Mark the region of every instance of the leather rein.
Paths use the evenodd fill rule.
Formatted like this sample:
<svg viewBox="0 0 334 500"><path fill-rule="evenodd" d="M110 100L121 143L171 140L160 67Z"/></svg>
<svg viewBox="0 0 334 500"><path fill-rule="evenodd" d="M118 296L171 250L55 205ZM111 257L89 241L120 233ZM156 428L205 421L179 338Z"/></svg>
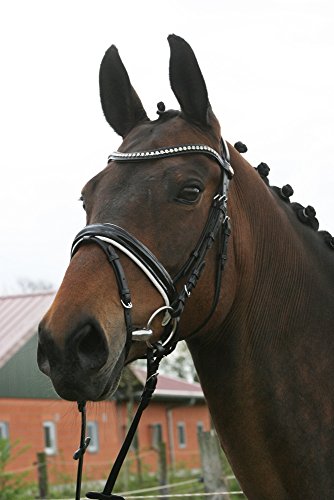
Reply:
<svg viewBox="0 0 334 500"><path fill-rule="evenodd" d="M148 405L156 386L160 360L174 350L179 340L178 328L180 319L186 303L204 270L206 254L218 238L218 255L214 299L208 315L192 334L200 330L209 320L214 313L219 300L222 274L227 256L227 243L230 232L230 225L227 213L227 199L229 182L233 175L227 143L221 139L221 155L208 145L194 144L161 148L154 150L127 153L115 152L109 156L108 162L136 162L187 154L204 154L217 161L221 169L220 181L210 207L206 223L195 248L188 259L173 279L169 273L150 250L142 243L121 227L108 223L88 225L77 234L72 245L71 258L75 254L79 247L88 243L97 244L104 252L115 273L120 300L123 307L127 335L124 352L125 360L133 341L146 341L147 378L138 408L123 444L110 473L103 492L90 492L86 494L87 498L103 500L108 499L124 499L120 496L111 493L137 428L142 413ZM116 248L128 256L143 272L162 297L164 305L153 312L143 328L134 330L132 326L131 310L132 306L130 289ZM83 458L91 438L85 437L86 427L86 401L80 401L77 406L82 416L80 446L73 458L78 460L76 495L75 499L80 500ZM151 325L156 316L162 314L162 334L157 342L150 343L153 332ZM177 283L182 279L185 283L179 292L177 289Z"/></svg>

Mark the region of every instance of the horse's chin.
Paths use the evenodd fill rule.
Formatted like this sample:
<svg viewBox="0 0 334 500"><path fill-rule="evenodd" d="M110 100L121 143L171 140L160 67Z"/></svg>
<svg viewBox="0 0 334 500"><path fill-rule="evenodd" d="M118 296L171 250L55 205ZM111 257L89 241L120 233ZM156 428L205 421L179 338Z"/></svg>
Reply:
<svg viewBox="0 0 334 500"><path fill-rule="evenodd" d="M65 373L60 377L51 375L51 379L55 390L62 399L70 401L89 401L96 402L105 400L111 398L117 389L120 381L125 359L125 352L123 351L115 363L110 366L106 366L97 374L77 376L74 378L72 374Z"/></svg>

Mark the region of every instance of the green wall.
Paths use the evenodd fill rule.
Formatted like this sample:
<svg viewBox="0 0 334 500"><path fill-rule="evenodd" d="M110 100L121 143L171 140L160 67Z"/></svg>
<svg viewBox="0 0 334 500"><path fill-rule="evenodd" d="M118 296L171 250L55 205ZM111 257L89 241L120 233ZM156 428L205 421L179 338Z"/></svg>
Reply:
<svg viewBox="0 0 334 500"><path fill-rule="evenodd" d="M59 399L59 397L54 390L49 378L40 372L37 365L37 332L0 370L0 398L26 398Z"/></svg>

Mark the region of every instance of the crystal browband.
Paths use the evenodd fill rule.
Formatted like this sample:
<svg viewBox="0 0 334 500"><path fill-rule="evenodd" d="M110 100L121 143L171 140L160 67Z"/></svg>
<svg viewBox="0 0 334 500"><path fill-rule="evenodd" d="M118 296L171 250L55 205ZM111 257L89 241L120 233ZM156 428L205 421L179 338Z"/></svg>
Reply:
<svg viewBox="0 0 334 500"><path fill-rule="evenodd" d="M205 154L214 158L227 173L230 178L233 176L233 170L228 160L223 158L219 153L209 146L200 144L191 144L189 145L167 147L139 152L133 152L125 153L117 151L112 153L108 158L108 163L112 161L134 161L149 160L157 157L162 158L190 153L198 153ZM223 140L224 152L229 159L227 145Z"/></svg>

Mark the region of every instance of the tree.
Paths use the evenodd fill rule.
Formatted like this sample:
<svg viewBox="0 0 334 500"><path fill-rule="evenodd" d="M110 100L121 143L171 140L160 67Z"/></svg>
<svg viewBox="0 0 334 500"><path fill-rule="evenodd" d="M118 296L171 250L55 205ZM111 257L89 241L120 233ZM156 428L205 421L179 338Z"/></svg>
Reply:
<svg viewBox="0 0 334 500"><path fill-rule="evenodd" d="M0 500L23 500L27 498L27 490L29 489L29 485L25 481L26 473L22 473L7 472L6 468L13 458L12 454L19 443L10 444L8 439L1 438L0 441ZM21 455L27 449L23 448L16 451L16 456Z"/></svg>
<svg viewBox="0 0 334 500"><path fill-rule="evenodd" d="M167 374L176 376L185 379L190 382L198 382L199 380L193 362L191 355L185 342L179 342L175 351L163 360L161 364L161 372Z"/></svg>
<svg viewBox="0 0 334 500"><path fill-rule="evenodd" d="M18 280L18 285L20 289L23 293L34 293L53 290L54 286L49 282L47 282L43 280L32 280L28 278L21 278L19 279Z"/></svg>

